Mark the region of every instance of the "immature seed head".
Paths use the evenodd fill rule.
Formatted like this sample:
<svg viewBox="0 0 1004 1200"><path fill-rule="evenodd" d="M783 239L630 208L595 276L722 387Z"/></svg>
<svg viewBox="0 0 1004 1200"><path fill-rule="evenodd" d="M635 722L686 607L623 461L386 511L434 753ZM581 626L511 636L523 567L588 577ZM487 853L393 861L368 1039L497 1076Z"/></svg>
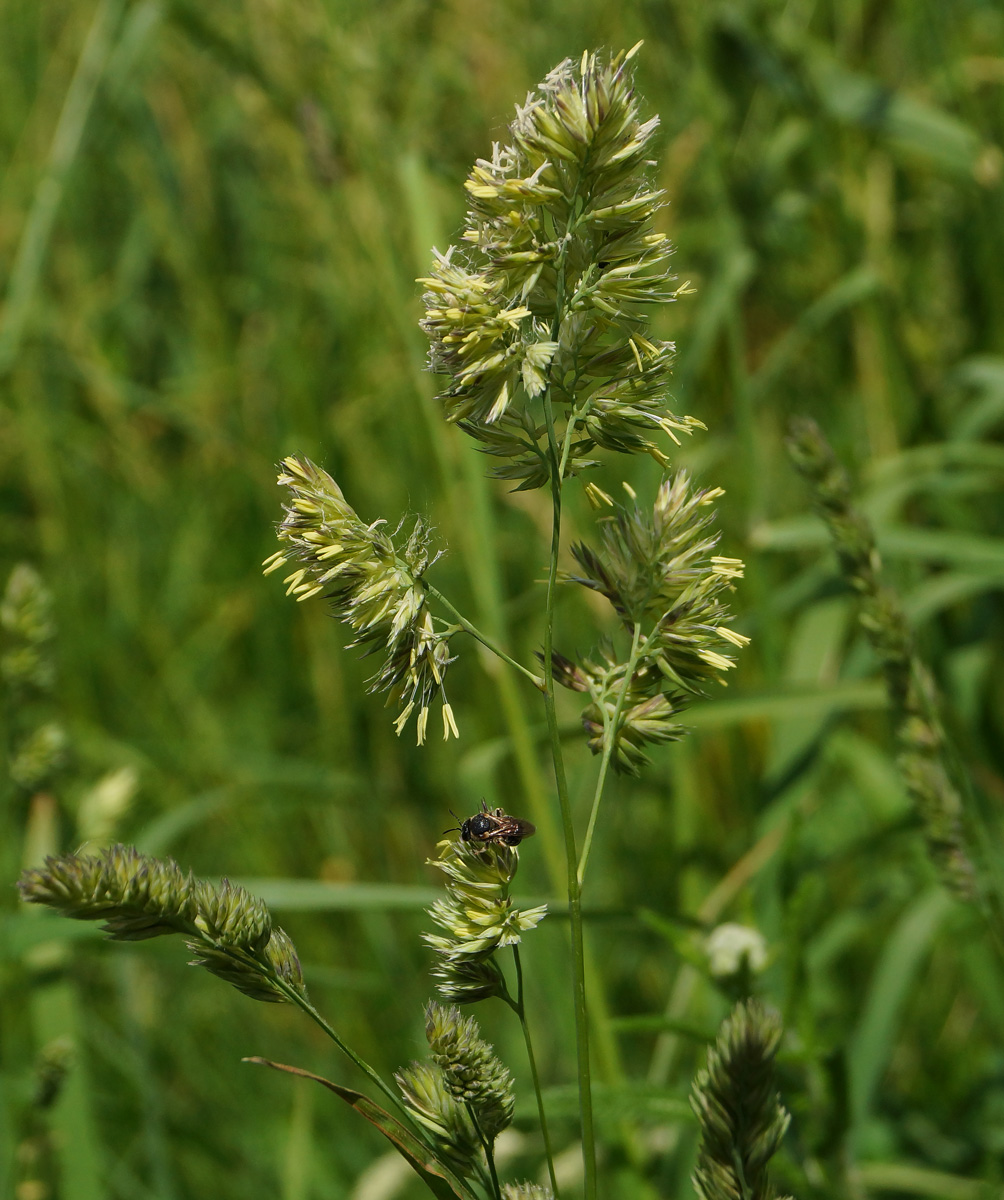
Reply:
<svg viewBox="0 0 1004 1200"><path fill-rule="evenodd" d="M76 920L104 920L103 928L113 940L137 941L174 933L185 935L187 947L196 954L193 965L200 965L253 998L276 1003L287 999L284 989L306 995L299 961L287 934L274 926L266 906L243 888L224 879L219 886L183 873L172 859L161 860L141 853L132 847L113 845L93 856L68 855L47 858L43 867L24 872L18 885L25 902L42 904Z"/></svg>
<svg viewBox="0 0 1004 1200"><path fill-rule="evenodd" d="M0 674L9 686L20 689L27 687L42 691L51 688L55 675L51 652L51 644L55 635L52 597L37 571L27 563L20 563L11 571L0 605L0 632L3 644L0 656Z"/></svg>
<svg viewBox="0 0 1004 1200"><path fill-rule="evenodd" d="M460 1177L467 1178L474 1174L482 1159L482 1146L469 1113L463 1102L456 1099L447 1086L442 1069L435 1063L414 1062L394 1075L406 1105L418 1122L431 1133L439 1153L450 1168Z"/></svg>
<svg viewBox="0 0 1004 1200"><path fill-rule="evenodd" d="M693 1182L700 1200L774 1200L775 1193L768 1178L768 1162L779 1147L790 1120L776 1093L773 1065L782 1034L779 1019L753 999L738 1004L722 1026L714 1047L709 1050L707 1065L695 1078L691 1101L701 1129L701 1139Z"/></svg>
<svg viewBox="0 0 1004 1200"><path fill-rule="evenodd" d="M446 1007L430 1002L426 1010L426 1033L433 1059L442 1070L447 1088L456 1100L472 1106L480 1128L491 1141L511 1123L514 1109L514 1095L511 1074L497 1057L492 1047L480 1037L477 1022L471 1017L462 1016L456 1006Z"/></svg>
<svg viewBox="0 0 1004 1200"><path fill-rule="evenodd" d="M632 669L607 645L601 646L597 659L577 664L555 653L551 666L556 682L592 698L582 717L593 753L600 753L619 706L612 762L616 770L634 774L647 761L643 746L680 738L685 733L677 718L693 697L735 664L730 650L746 645L749 639L729 628L733 617L724 599L744 570L740 560L715 555L719 534L711 528L714 517L713 502L722 494L720 489L694 489L683 471L663 482L651 509L640 507L633 495L629 504L616 504L600 519L598 545L573 545L572 552L581 570L565 578L599 593L611 603L628 636L638 636L638 652Z"/></svg>

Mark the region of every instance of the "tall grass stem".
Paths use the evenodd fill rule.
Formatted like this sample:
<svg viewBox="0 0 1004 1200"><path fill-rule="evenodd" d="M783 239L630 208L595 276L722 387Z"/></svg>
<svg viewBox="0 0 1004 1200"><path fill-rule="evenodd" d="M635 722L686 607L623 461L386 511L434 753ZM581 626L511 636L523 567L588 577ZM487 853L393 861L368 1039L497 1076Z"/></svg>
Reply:
<svg viewBox="0 0 1004 1200"><path fill-rule="evenodd" d="M553 1161L553 1155L543 1098L529 1026L525 1010L523 976L518 944L513 944L513 951L517 980L517 996L515 1000L508 996L504 997L519 1019L524 1038L530 1072L536 1099L550 1182L554 1200L560 1200Z"/></svg>
<svg viewBox="0 0 1004 1200"><path fill-rule="evenodd" d="M549 669L553 658L554 612L562 510L562 487L550 389L543 396L551 464L552 527L544 628L545 708L565 845L569 909L573 966L573 999L575 1015L578 1079L581 1120L585 1200L596 1200L596 1158L592 1103L588 1017L586 999L581 897L574 827L556 710L553 672ZM559 269L558 312L562 308L563 276Z"/></svg>
<svg viewBox="0 0 1004 1200"><path fill-rule="evenodd" d="M612 716L605 719L604 744L591 810L577 872L578 881L581 889L590 851L597 817L606 781L611 757L614 751L622 712L638 660L641 642L641 632L640 623L636 622L633 630L632 645L623 683Z"/></svg>

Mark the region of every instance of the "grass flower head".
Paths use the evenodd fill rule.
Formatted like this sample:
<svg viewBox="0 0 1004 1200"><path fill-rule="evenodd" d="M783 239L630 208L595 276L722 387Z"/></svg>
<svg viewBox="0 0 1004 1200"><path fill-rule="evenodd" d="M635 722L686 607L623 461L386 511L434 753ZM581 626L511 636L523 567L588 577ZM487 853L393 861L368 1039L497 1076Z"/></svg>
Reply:
<svg viewBox="0 0 1004 1200"><path fill-rule="evenodd" d="M287 593L301 601L325 593L336 615L356 633L352 645L363 647L367 653L385 652L384 664L370 682L370 691L387 693L389 703L399 707L394 729L400 734L412 713L417 711L418 744L424 743L431 701L438 694L442 700L444 737L458 734L452 711L445 697L444 680L449 662L449 631L438 631L428 608L422 578L430 563L429 530L420 519L403 546L397 546L380 521L367 525L348 503L332 477L305 458L285 458L278 480L292 494L277 536L287 546L265 561L266 574L294 563L296 568L286 577Z"/></svg>
<svg viewBox="0 0 1004 1200"><path fill-rule="evenodd" d="M76 920L104 920L104 929L114 941L137 941L179 932L196 956L192 965L200 965L253 998L271 1002L287 1000L286 989L306 995L298 958L287 934L274 926L266 906L243 888L224 879L219 886L183 873L175 862L144 855L132 847L114 845L93 856L68 855L47 858L43 867L24 872L18 885L24 901L44 905Z"/></svg>
<svg viewBox="0 0 1004 1200"><path fill-rule="evenodd" d="M701 1140L693 1182L700 1200L774 1200L775 1193L768 1178L768 1162L778 1148L791 1119L775 1091L773 1063L782 1035L779 1019L752 999L738 1004L722 1026L714 1047L709 1050L706 1068L697 1074L690 1101L700 1124Z"/></svg>
<svg viewBox="0 0 1004 1200"><path fill-rule="evenodd" d="M634 50L605 59L594 53L558 64L517 112L507 145L495 145L490 159L478 159L467 181L469 208L464 243L436 256L426 285L424 328L431 340L431 368L450 379L441 397L447 420L459 423L489 454L506 461L492 472L525 488L543 486L550 477L544 409L540 399L546 390L566 425L557 434L569 445L564 474L574 474L596 464L590 453L599 448L626 453L648 452L665 466L668 460L652 438L659 431L673 439L701 423L666 411L665 395L674 346L648 336L648 306L672 301L677 293L668 270L671 244L653 225L662 197L647 178L658 119L641 119L630 74Z"/></svg>
<svg viewBox="0 0 1004 1200"><path fill-rule="evenodd" d="M546 913L545 905L522 911L515 906L508 892L518 865L517 848L489 844L476 849L459 839L441 843L441 857L428 861L447 876L447 896L434 902L429 914L444 933L424 935L424 939L437 953L438 961L433 971L439 993L444 999L465 1003L504 993L504 978L492 957L498 949L519 943L523 933L536 926Z"/></svg>
<svg viewBox="0 0 1004 1200"><path fill-rule="evenodd" d="M426 1034L433 1058L442 1071L446 1085L454 1099L470 1105L482 1133L492 1142L512 1121L515 1100L510 1072L500 1061L491 1046L480 1037L479 1028L473 1017L462 1016L456 1007L445 1007L432 1002L426 1008Z"/></svg>
<svg viewBox="0 0 1004 1200"><path fill-rule="evenodd" d="M443 1070L436 1063L414 1062L394 1075L407 1108L413 1116L433 1137L438 1153L446 1164L460 1177L469 1178L477 1171L482 1159L482 1145L470 1114L465 1104L454 1097L447 1084Z"/></svg>
<svg viewBox="0 0 1004 1200"><path fill-rule="evenodd" d="M720 489L693 489L684 471L662 483L651 510L641 508L633 496L630 504L618 505L601 521L598 547L579 543L571 549L581 571L565 577L607 598L636 647L629 661L621 661L610 647L602 647L597 660L578 664L559 654L552 655L552 670L557 683L592 697L582 717L593 753L602 752L608 727L617 713L613 764L620 772L635 773L646 760L643 745L678 739L684 731L675 718L704 686L735 665L730 650L747 645L748 639L729 628L732 617L724 599L744 570L742 561L713 554L720 536L711 529L714 502L722 493Z"/></svg>

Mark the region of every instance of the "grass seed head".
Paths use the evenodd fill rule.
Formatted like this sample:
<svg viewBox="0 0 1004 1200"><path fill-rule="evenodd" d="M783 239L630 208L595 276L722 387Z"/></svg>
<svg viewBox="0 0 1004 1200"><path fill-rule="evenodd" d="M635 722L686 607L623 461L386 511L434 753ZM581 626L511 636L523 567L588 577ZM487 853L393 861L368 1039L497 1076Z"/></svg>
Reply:
<svg viewBox="0 0 1004 1200"><path fill-rule="evenodd" d="M437 981L437 990L444 999L464 1003L504 994L504 980L492 957L498 949L517 944L526 931L536 926L546 913L546 905L524 910L517 909L508 893L517 868L519 855L516 848L489 844L475 848L458 839L441 843L441 856L428 862L447 876L446 897L435 901L428 914L443 933L423 935L424 939L437 953L437 962L432 972Z"/></svg>
<svg viewBox="0 0 1004 1200"><path fill-rule="evenodd" d="M477 160L467 181L468 217L462 244L436 254L425 284L423 328L431 340L430 367L449 379L440 397L446 417L480 442L483 451L503 461L492 472L525 488L543 487L550 477L540 396L547 391L559 417L576 421L565 472L572 475L596 465L592 449L650 454L665 467L669 460L652 438L661 433L673 440L701 423L669 413L665 400L675 346L648 336L649 308L676 298L668 265L672 246L653 224L663 196L650 182L652 148L659 121L641 118L629 68L634 51L607 59L594 53L558 64L517 112L507 145L495 145L490 158Z"/></svg>
<svg viewBox="0 0 1004 1200"><path fill-rule="evenodd" d="M480 1037L479 1028L473 1017L462 1016L456 1006L444 1007L431 1001L426 1010L426 1033L433 1059L442 1070L447 1088L456 1100L471 1105L480 1128L487 1138L493 1141L512 1121L515 1100L510 1072L498 1059L492 1047Z"/></svg>
<svg viewBox="0 0 1004 1200"><path fill-rule="evenodd" d="M442 699L444 738L457 734L453 713L445 698L444 679L450 662L449 632L438 632L426 603L423 576L434 557L430 558L430 531L420 518L402 546L397 546L380 521L367 525L349 504L331 476L306 459L290 457L283 462L277 482L288 489L291 497L277 535L285 547L265 561L266 574L290 565L295 568L285 579L288 594L301 601L324 593L336 615L355 632L352 645L362 647L366 654L384 652L384 663L370 681L370 691L384 694L399 710L394 725L398 735L415 712L419 745L424 743L432 700L438 695Z"/></svg>
<svg viewBox="0 0 1004 1200"><path fill-rule="evenodd" d="M266 906L243 888L224 879L219 886L183 873L175 862L144 855L132 847L113 845L93 856L69 855L47 858L43 867L24 872L18 886L24 901L44 905L74 919L104 921L103 928L113 940L137 941L174 933L184 934L188 948L196 954L192 964L202 966L253 998L276 1003L287 999L286 988L306 996L299 960L286 933L274 927Z"/></svg>
<svg viewBox="0 0 1004 1200"><path fill-rule="evenodd" d="M715 1044L708 1052L707 1066L695 1078L691 1100L702 1133L693 1182L700 1200L774 1200L775 1193L768 1177L768 1162L779 1147L790 1120L775 1090L773 1065L782 1033L779 1019L753 999L738 1004L723 1024Z"/></svg>

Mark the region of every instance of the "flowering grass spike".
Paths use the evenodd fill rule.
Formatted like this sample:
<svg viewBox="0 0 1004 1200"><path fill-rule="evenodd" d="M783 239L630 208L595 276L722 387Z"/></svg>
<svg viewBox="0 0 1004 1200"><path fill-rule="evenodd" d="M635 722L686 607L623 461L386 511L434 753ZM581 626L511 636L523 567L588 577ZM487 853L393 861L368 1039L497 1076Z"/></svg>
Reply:
<svg viewBox="0 0 1004 1200"><path fill-rule="evenodd" d="M331 476L308 460L289 456L284 462L277 482L292 494L277 536L288 546L265 561L266 574L292 564L298 564L286 578L287 592L299 601L325 593L335 613L356 633L351 645L364 647L367 653L385 652L384 664L371 681L370 691L388 693L388 703L400 707L394 727L399 735L416 708L418 743L424 743L431 700L438 694L442 700L444 738L458 732L444 689L445 673L450 662L449 637L453 629L437 630L428 608L422 577L430 564L429 531L420 518L402 548L382 528L382 519L367 525L352 508Z"/></svg>
<svg viewBox="0 0 1004 1200"><path fill-rule="evenodd" d="M870 523L852 504L850 479L815 422L804 418L793 421L787 445L792 462L813 487L815 504L828 527L844 575L861 599L860 622L881 663L896 720L900 772L924 825L929 852L946 885L960 898L972 901L977 895L976 872L968 843L963 796L950 768L946 737L938 715L939 704L933 679L915 650L907 618L897 593L882 582L882 566Z"/></svg>
<svg viewBox="0 0 1004 1200"><path fill-rule="evenodd" d="M675 719L707 682L721 677L735 662L724 650L745 646L749 639L730 628L731 614L723 599L743 572L742 561L713 554L720 536L709 528L715 516L711 504L722 494L721 489L693 489L684 471L662 483L651 511L641 509L633 497L629 505L613 505L613 512L601 521L598 548L579 543L571 550L582 571L566 578L601 594L610 602L635 647L628 661L620 661L610 646L602 647L597 660L577 664L556 652L551 658L555 681L592 699L582 718L594 754L602 752L608 727L618 713L613 764L616 770L634 774L646 760L643 745L677 739L685 732Z"/></svg>
<svg viewBox="0 0 1004 1200"><path fill-rule="evenodd" d="M440 994L445 999L463 1003L505 994L504 978L494 956L498 949L519 943L523 933L536 926L546 913L546 905L522 911L516 908L508 892L518 865L518 851L514 848L492 844L476 849L461 840L442 842L440 858L428 861L447 876L447 898L436 900L429 912L434 922L443 930L444 934L424 934L424 939L437 953L438 961L432 972Z"/></svg>
<svg viewBox="0 0 1004 1200"><path fill-rule="evenodd" d="M303 997L307 996L296 951L285 932L273 926L267 907L243 888L224 879L219 886L183 873L175 862L144 855L132 847L113 845L95 856L67 855L47 858L43 867L24 872L18 885L24 901L44 905L76 920L104 920L104 929L114 941L137 941L179 932L196 956L192 965L200 965L256 1000L275 1002L289 1001L289 990Z"/></svg>
<svg viewBox="0 0 1004 1200"><path fill-rule="evenodd" d="M479 441L484 452L505 461L492 472L525 488L544 487L555 470L570 476L597 464L590 455L598 448L627 453L647 452L665 467L669 462L651 436L660 432L672 438L701 424L693 418L673 416L664 404L674 344L649 337L647 308L676 298L668 268L671 244L653 225L662 198L647 179L658 119L640 119L629 67L636 49L605 61L595 53L560 63L517 111L508 145L494 147L491 160L478 159L467 182L469 209L463 245L436 255L426 286L424 328L431 340L431 367L451 379L441 396L446 417ZM565 448L559 465L548 446L547 415L541 398L545 392L564 420L555 437Z"/></svg>
<svg viewBox="0 0 1004 1200"><path fill-rule="evenodd" d="M455 1099L470 1106L479 1127L489 1141L494 1141L500 1132L511 1124L515 1102L510 1072L498 1059L492 1047L480 1037L477 1023L472 1017L462 1016L456 1006L447 1008L432 1002L426 1008L426 1034L433 1058L442 1071L447 1088Z"/></svg>
<svg viewBox="0 0 1004 1200"><path fill-rule="evenodd" d="M773 1063L782 1035L779 1019L754 1000L739 1003L723 1024L714 1046L709 1050L707 1066L695 1078L691 1102L701 1128L701 1140L693 1182L700 1200L773 1200L776 1194L768 1178L768 1163L779 1147L790 1120L775 1091Z"/></svg>

